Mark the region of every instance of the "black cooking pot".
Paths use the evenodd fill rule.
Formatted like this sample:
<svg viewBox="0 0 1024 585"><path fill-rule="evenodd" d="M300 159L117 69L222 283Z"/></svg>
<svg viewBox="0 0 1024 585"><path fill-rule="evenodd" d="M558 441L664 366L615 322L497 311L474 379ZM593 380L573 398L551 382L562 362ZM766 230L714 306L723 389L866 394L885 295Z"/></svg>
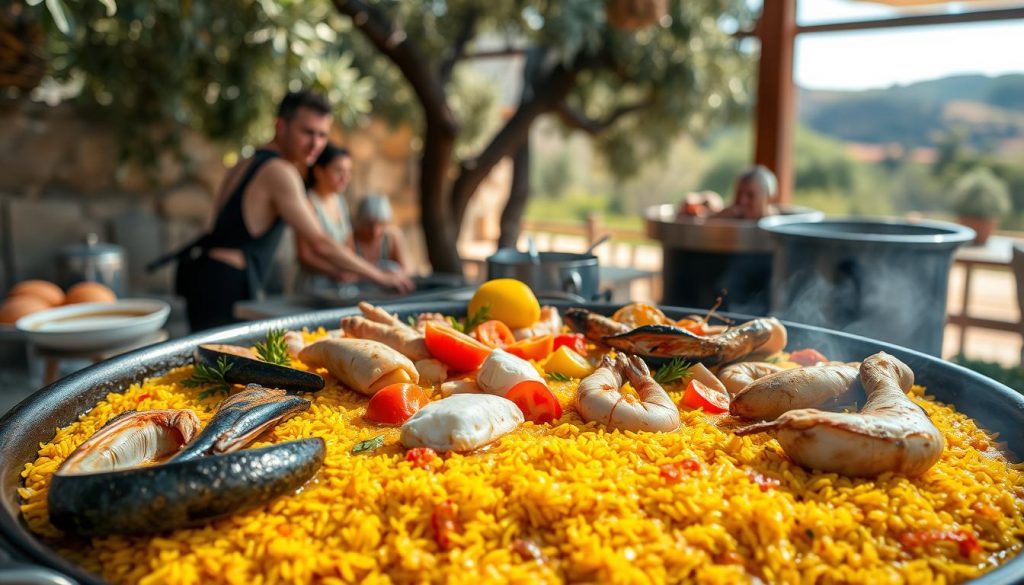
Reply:
<svg viewBox="0 0 1024 585"><path fill-rule="evenodd" d="M0 542L6 541L11 553L27 562L56 570L85 584L104 584L102 580L65 560L30 532L21 520L17 490L21 482L20 474L25 464L36 458L39 444L52 439L55 428L65 426L90 409L108 393L122 391L130 385L189 362L195 345L202 343L234 343L250 345L262 339L271 329L295 329L303 327L336 327L340 317L358 313L358 309L349 308L317 312L223 328L148 347L104 362L72 375L36 392L0 420ZM998 434L1013 458L1019 460L1024 453L1024 397L996 382L964 368L922 353L882 342L805 325L787 323L791 348L814 347L833 360L858 360L883 350L905 362L915 373L917 382L928 387L929 393L975 419L983 427ZM1019 555L1006 564L973 582L985 585L1016 583L1024 578L1024 556ZM394 304L386 307L402 316L437 311L458 316L465 313L465 303ZM610 315L618 306L606 304L588 304L587 308ZM670 317L680 318L694 310L669 308L665 311ZM562 309L575 305L556 303Z"/></svg>

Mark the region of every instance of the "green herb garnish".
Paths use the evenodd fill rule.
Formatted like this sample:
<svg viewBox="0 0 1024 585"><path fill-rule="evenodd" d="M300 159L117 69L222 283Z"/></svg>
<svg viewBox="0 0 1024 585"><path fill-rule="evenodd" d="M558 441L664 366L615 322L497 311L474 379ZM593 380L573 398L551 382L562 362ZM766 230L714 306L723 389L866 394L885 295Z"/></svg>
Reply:
<svg viewBox="0 0 1024 585"><path fill-rule="evenodd" d="M225 374L234 366L223 356L218 358L216 366L208 366L202 363L195 363L192 376L182 382L185 387L193 387L210 386L199 394L199 399L204 400L209 397L221 393L226 394L230 392L231 384L225 380Z"/></svg>
<svg viewBox="0 0 1024 585"><path fill-rule="evenodd" d="M654 380L660 384L667 384L682 379L691 377L690 368L695 365L680 358L674 358L667 364L659 368L654 375Z"/></svg>
<svg viewBox="0 0 1024 585"><path fill-rule="evenodd" d="M263 361L277 365L288 366L292 365L288 353L283 330L270 330L267 334L266 341L255 344L255 350L257 354Z"/></svg>
<svg viewBox="0 0 1024 585"><path fill-rule="evenodd" d="M471 333L476 327L490 319L489 313L491 308L491 304L485 304L472 315L468 317L465 323L464 330L465 333Z"/></svg>
<svg viewBox="0 0 1024 585"><path fill-rule="evenodd" d="M769 363L776 364L781 362L782 361L780 357L778 356L772 356L763 360L764 362Z"/></svg>
<svg viewBox="0 0 1024 585"><path fill-rule="evenodd" d="M547 378L553 381L563 382L567 382L572 380L572 378L561 373L557 372L547 372Z"/></svg>
<svg viewBox="0 0 1024 585"><path fill-rule="evenodd" d="M409 326L415 328L417 324L417 319L412 315L408 315L406 321Z"/></svg>
<svg viewBox="0 0 1024 585"><path fill-rule="evenodd" d="M362 441L354 445L351 451L354 454L362 452L371 451L379 448L384 445L385 435L380 435L370 439Z"/></svg>

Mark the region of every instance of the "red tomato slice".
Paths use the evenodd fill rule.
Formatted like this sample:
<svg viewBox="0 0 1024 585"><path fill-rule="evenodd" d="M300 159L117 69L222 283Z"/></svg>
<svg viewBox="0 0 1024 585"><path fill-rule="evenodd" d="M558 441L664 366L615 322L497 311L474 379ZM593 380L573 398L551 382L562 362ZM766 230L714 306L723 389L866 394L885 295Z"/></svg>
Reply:
<svg viewBox="0 0 1024 585"><path fill-rule="evenodd" d="M563 334L555 336L554 338L552 351L557 351L562 346L566 346L573 351L582 356L587 356L586 339L584 335L579 333L572 333L570 334Z"/></svg>
<svg viewBox="0 0 1024 585"><path fill-rule="evenodd" d="M421 387L415 384L407 383L397 383L386 386L373 395L368 403L365 418L371 421L384 424L402 424L417 411L429 402L429 398Z"/></svg>
<svg viewBox="0 0 1024 585"><path fill-rule="evenodd" d="M497 320L490 320L483 323L473 330L472 336L485 345L492 348L502 348L515 343L515 338L510 328L504 322Z"/></svg>
<svg viewBox="0 0 1024 585"><path fill-rule="evenodd" d="M708 413L717 414L729 411L729 399L727 395L723 393L710 388L697 380L693 378L689 383L684 394L682 401L684 405L692 409L701 409Z"/></svg>
<svg viewBox="0 0 1024 585"><path fill-rule="evenodd" d="M431 524L434 534L435 541L443 552L451 549L453 544L451 536L459 531L458 520L458 511L456 506L450 499L435 506L434 510L431 516Z"/></svg>
<svg viewBox="0 0 1024 585"><path fill-rule="evenodd" d="M562 408L557 399L543 383L533 380L528 380L515 384L504 397L512 401L520 408L527 420L540 424L557 420L562 417Z"/></svg>
<svg viewBox="0 0 1024 585"><path fill-rule="evenodd" d="M807 349L798 350L790 353L789 360L804 366L812 366L823 362L827 362L828 360L823 354L812 348L805 348Z"/></svg>
<svg viewBox="0 0 1024 585"><path fill-rule="evenodd" d="M437 322L427 322L425 330L425 340L428 351L436 358L457 371L469 371L478 368L491 352L491 348L484 345L475 339Z"/></svg>
<svg viewBox="0 0 1024 585"><path fill-rule="evenodd" d="M504 348L507 352L524 359L539 361L543 359L553 352L554 345L554 336L550 334L546 335L526 338Z"/></svg>

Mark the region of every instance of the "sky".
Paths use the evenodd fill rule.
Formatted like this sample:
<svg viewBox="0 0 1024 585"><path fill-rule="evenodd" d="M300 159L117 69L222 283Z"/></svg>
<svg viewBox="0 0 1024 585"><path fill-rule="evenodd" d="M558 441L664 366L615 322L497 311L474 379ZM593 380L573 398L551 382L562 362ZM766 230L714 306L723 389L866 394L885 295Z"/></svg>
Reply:
<svg viewBox="0 0 1024 585"><path fill-rule="evenodd" d="M799 86L808 88L853 90L885 87L965 73L996 75L1007 73L1024 73L1024 19L984 23L926 26L868 31L809 33L798 35L795 54L794 77ZM803 25L882 18L911 14L905 10L899 14L887 6L854 0L798 0L798 23ZM926 12L965 10L968 3L951 3L943 8L929 7ZM1024 2L1004 2L986 8L1023 7Z"/></svg>

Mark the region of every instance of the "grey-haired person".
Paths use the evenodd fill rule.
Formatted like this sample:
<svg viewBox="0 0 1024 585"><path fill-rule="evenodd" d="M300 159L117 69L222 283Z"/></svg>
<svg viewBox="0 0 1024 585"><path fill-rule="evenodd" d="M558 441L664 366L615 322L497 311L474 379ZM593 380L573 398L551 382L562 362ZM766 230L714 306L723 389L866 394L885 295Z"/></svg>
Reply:
<svg viewBox="0 0 1024 585"><path fill-rule="evenodd" d="M358 206L353 226L352 247L361 258L385 270L408 275L411 268L409 259L405 249L405 242L402 233L392 222L393 217L392 208L388 199L380 195L368 195L361 200Z"/></svg>
<svg viewBox="0 0 1024 585"><path fill-rule="evenodd" d="M734 199L732 204L712 217L754 220L778 213L774 203L778 193L778 182L773 172L763 165L755 165L745 170L737 177L734 187Z"/></svg>

